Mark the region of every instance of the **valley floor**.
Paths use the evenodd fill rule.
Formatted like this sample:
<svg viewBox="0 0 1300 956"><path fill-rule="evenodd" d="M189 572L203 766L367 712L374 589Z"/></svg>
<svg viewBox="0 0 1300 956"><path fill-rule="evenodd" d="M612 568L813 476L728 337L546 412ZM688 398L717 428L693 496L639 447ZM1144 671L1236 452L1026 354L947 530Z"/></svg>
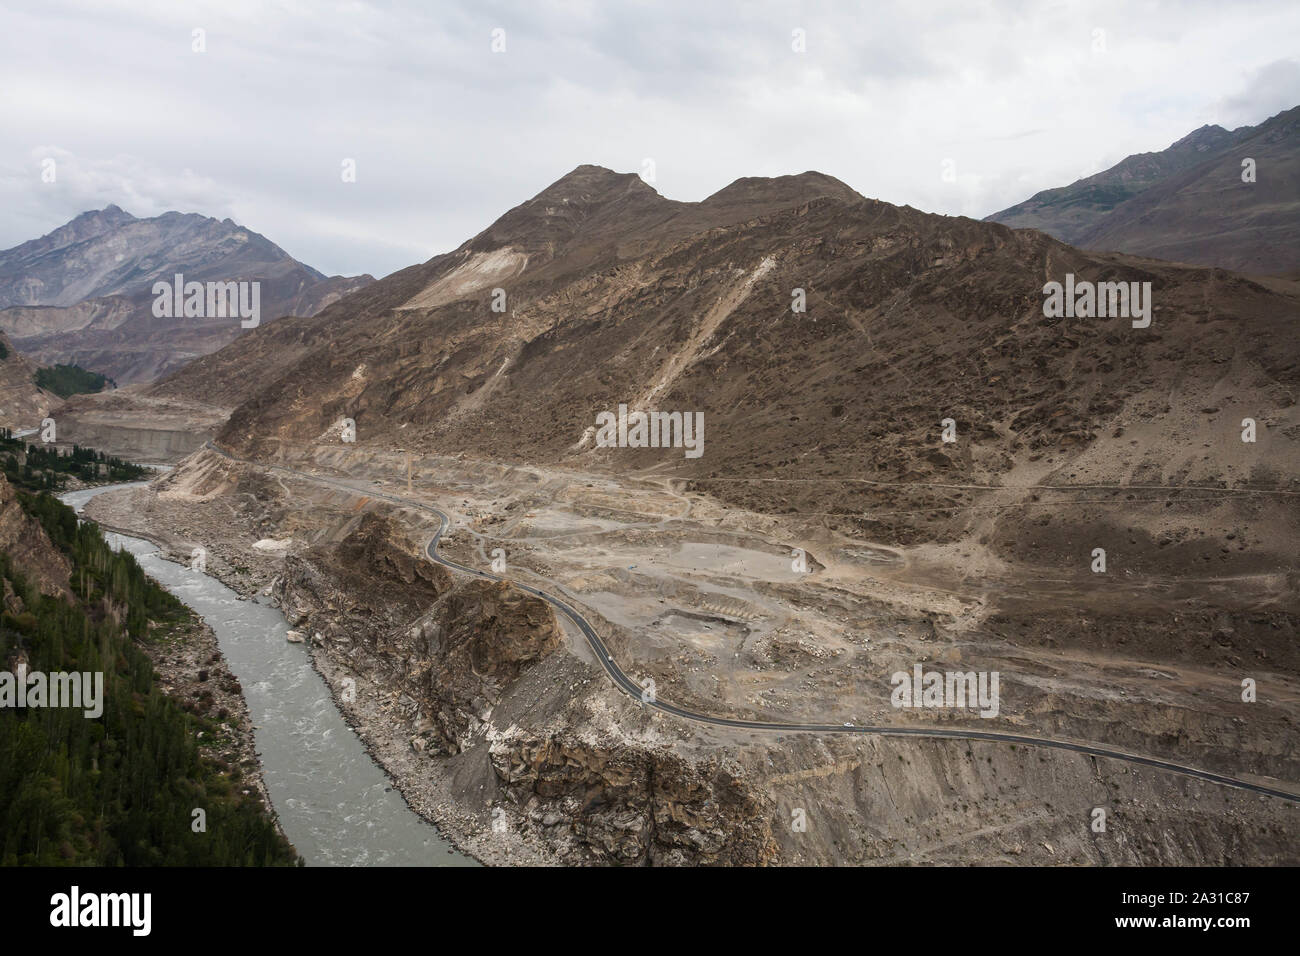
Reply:
<svg viewBox="0 0 1300 956"><path fill-rule="evenodd" d="M106 524L167 541L179 556L204 546L211 571L245 592L270 589L317 635L314 660L333 688L355 678L358 699L341 703L412 804L488 862L1077 863L1294 863L1300 861L1294 803L1096 757L995 742L781 736L694 724L644 709L612 688L577 629L567 628L562 653L546 655L510 681L492 681L447 745L429 745L429 724L442 724L434 647L447 618L427 603L376 605L373 576L385 570L330 562L371 511L394 519L402 549L417 556L438 525L431 515L375 497L390 494L440 508L452 519L441 554L556 595L582 610L626 672L665 701L706 714L765 721L965 728L1085 741L1187 764L1292 791L1300 777L1294 746L1300 703L1295 596L1283 567L1222 568L1193 554L1181 565L1097 574L1024 531L1040 509L1087 518L1114 489L1047 486L1035 474L979 494L969 532L950 544L885 545L800 516L776 517L729 508L654 473L626 479L542 468L321 446L281 465L336 482L326 487L279 468L237 464L203 450L154 487L96 499L89 513ZM913 711L891 706L891 674L926 669L1000 674L998 715L982 719L975 708ZM665 754L690 766L679 792L655 787ZM995 517L1011 513L1024 522L1015 549L999 548ZM306 569L330 577L329 588L286 587ZM625 747L649 760L648 768L619 766ZM1186 491L1217 509L1226 490ZM1259 687L1257 703L1242 701L1243 676ZM1107 811L1107 830L1093 831L1096 808ZM733 838L747 848L739 858L724 847Z"/></svg>

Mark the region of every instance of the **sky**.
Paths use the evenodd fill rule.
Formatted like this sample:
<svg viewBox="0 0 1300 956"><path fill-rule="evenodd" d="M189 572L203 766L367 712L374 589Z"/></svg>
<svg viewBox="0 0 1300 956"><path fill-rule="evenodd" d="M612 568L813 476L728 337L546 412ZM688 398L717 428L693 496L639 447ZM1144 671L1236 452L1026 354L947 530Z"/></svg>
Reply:
<svg viewBox="0 0 1300 956"><path fill-rule="evenodd" d="M1160 150L1202 125L1251 126L1300 102L1300 5L1295 0L1135 2L709 0L456 2L309 2L305 0L93 0L4 0L0 25L0 249L43 235L83 211L115 203L138 217L176 210L236 220L325 274L387 274L450 250L581 163L641 174L668 199L699 201L740 177L819 171L837 177L866 196L937 213L981 217L1101 170L1134 153Z"/></svg>

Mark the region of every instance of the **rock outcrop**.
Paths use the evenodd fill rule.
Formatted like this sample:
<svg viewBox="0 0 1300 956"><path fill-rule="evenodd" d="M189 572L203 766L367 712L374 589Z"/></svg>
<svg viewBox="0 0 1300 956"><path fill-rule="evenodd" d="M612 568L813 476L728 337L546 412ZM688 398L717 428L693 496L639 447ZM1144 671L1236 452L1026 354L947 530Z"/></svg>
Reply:
<svg viewBox="0 0 1300 956"><path fill-rule="evenodd" d="M274 591L289 620L305 632L321 634L313 649L327 668L338 667L397 700L384 719L412 727L411 748L431 760L481 753L507 797L513 826L528 833L558 859L574 863L767 865L779 851L770 831L775 810L737 763L717 754L683 755L661 744L597 732L574 708L560 717L540 704L502 729L493 714L526 674L562 650L565 636L549 604L504 582L452 578L443 568L426 561L390 518L367 512L342 538L287 557ZM565 730L551 731L559 718Z"/></svg>
<svg viewBox="0 0 1300 956"><path fill-rule="evenodd" d="M717 755L689 758L668 750L636 746L614 747L587 742L571 731L547 737L512 731L491 744L492 769L531 826L562 854L597 863L668 865L762 865L774 862L779 850L771 832L777 811L772 801L751 785L737 763Z"/></svg>

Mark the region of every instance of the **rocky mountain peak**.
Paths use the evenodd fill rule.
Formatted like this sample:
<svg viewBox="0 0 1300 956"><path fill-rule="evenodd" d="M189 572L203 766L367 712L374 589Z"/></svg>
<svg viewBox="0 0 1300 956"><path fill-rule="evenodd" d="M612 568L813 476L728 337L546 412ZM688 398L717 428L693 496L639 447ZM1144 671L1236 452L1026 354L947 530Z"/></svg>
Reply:
<svg viewBox="0 0 1300 956"><path fill-rule="evenodd" d="M1171 145L1170 150L1185 149L1194 149L1201 151L1217 148L1232 139L1232 134L1221 126L1206 124L1190 133Z"/></svg>
<svg viewBox="0 0 1300 956"><path fill-rule="evenodd" d="M656 195L660 195L636 173L619 173L599 165L582 164L550 185L535 197L531 202L581 202L589 204L618 198L630 192Z"/></svg>
<svg viewBox="0 0 1300 956"><path fill-rule="evenodd" d="M699 202L684 202L665 198L636 173L618 173L599 165L582 164L529 200L514 208L469 243L470 251L483 252L508 246L534 255L534 262L554 257L559 247L581 242L595 252L625 241L640 242L678 237L771 213L826 197L844 204L863 202L864 198L838 179L816 171L773 177L743 177ZM590 255L581 261L589 266L593 260Z"/></svg>
<svg viewBox="0 0 1300 956"><path fill-rule="evenodd" d="M135 221L136 217L124 210L118 205L110 203L101 210L95 211L90 211L81 215L85 216L99 218L107 222L115 223Z"/></svg>
<svg viewBox="0 0 1300 956"><path fill-rule="evenodd" d="M703 200L703 205L718 206L749 204L797 204L825 197L848 203L862 201L863 197L837 178L815 171L807 171L801 174L772 177L742 177Z"/></svg>
<svg viewBox="0 0 1300 956"><path fill-rule="evenodd" d="M534 254L545 251L548 258L558 246L579 239L601 243L635 232L647 223L660 220L679 205L664 198L635 173L621 174L600 166L584 164L554 182L532 198L507 212L467 244L471 251L479 252L509 246Z"/></svg>

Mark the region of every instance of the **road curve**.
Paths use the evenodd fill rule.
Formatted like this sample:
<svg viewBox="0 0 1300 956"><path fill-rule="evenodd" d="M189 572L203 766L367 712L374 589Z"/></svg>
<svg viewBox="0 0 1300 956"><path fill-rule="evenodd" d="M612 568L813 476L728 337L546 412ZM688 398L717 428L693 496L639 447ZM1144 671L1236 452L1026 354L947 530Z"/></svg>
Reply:
<svg viewBox="0 0 1300 956"><path fill-rule="evenodd" d="M593 626L573 607L558 597L517 581L509 581L511 585L545 601L564 615L579 629L614 685L646 707L684 719L713 726L768 732L851 735L993 741L1049 748L1122 761L1276 798L1300 804L1300 794L1161 759L1083 743L996 731L934 728L768 722L713 716L692 711L658 700L643 700L643 689L619 667ZM441 524L425 548L429 560L453 570L487 580L503 582L502 576L465 566L438 554L438 543L451 524L448 516L437 508L395 495L358 488L345 482L266 463L237 458L210 441L204 446L229 460L288 474L301 479L333 487L359 495L377 498L436 515Z"/></svg>

